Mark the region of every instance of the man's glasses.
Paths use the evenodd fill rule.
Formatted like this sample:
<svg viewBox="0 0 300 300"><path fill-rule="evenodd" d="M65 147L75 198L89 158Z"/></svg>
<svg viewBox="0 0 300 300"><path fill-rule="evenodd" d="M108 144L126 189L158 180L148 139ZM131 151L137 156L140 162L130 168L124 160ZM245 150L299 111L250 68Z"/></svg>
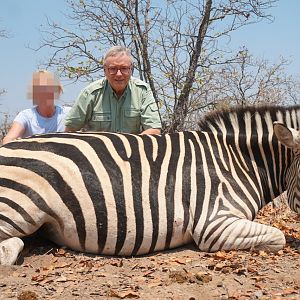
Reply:
<svg viewBox="0 0 300 300"><path fill-rule="evenodd" d="M120 72L124 75L129 75L131 73L132 69L131 65L130 67L106 67L106 70L110 73L108 74L113 75L117 74L118 70L120 70Z"/></svg>

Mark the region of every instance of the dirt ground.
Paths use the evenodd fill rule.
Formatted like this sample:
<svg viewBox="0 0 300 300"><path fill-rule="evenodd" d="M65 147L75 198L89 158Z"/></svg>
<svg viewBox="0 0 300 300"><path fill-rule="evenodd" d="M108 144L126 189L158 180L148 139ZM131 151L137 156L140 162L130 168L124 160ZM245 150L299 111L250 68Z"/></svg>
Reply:
<svg viewBox="0 0 300 300"><path fill-rule="evenodd" d="M277 254L249 251L238 251L220 252L208 254L199 251L192 245L169 251L161 252L146 256L133 258L124 258L97 256L74 252L67 249L60 248L38 237L32 237L25 240L25 248L17 264L13 266L0 266L0 299L17 299L21 300L50 299L125 299L133 298L140 299L171 299L176 300L187 299L220 300L231 299L235 300L250 299L271 300L284 299L300 299L300 217L290 211L281 199L275 207L269 205L259 214L257 221L280 228L286 234L287 246Z"/></svg>

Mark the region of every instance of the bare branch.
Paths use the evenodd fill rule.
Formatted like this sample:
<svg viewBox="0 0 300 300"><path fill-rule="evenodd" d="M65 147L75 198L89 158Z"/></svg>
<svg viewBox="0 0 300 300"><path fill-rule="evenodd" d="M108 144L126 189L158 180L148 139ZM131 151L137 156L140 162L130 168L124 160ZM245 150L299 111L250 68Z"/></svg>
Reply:
<svg viewBox="0 0 300 300"><path fill-rule="evenodd" d="M272 17L268 13L268 9L275 5L278 0L224 0L220 1L204 0L164 0L160 1L146 0L83 0L79 1L68 0L70 10L66 17L70 22L69 28L48 20L46 26L41 28L42 43L38 49L49 48L54 51L44 67L55 67L65 76L74 80L95 80L102 71L102 58L105 52L110 46L118 44L131 48L135 63L135 76L148 82L160 107L165 123L165 131L173 131L185 129L197 114L217 106L220 103L244 103L275 99L279 102L279 95L286 101L297 99L298 94L288 87L295 79L285 76L281 62L271 67L267 62L256 62L245 48L236 54L227 46L232 32L242 27L265 20L272 21ZM280 89L285 89L285 95L281 94Z"/></svg>

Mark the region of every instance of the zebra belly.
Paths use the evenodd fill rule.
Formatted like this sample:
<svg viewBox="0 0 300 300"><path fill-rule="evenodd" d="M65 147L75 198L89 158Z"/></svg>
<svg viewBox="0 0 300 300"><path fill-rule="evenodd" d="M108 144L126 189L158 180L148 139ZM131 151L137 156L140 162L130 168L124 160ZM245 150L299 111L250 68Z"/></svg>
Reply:
<svg viewBox="0 0 300 300"><path fill-rule="evenodd" d="M137 252L134 254L134 249L137 242L137 235L134 235L132 231L128 230L127 234L124 240L123 246L119 252L116 252L118 240L118 227L115 227L114 235L108 236L105 245L99 244L99 240L93 238L92 232L98 231L95 225L93 228L86 227L86 239L84 243L81 243L80 240L74 237L79 236L72 224L65 219L64 224L65 224L63 233L55 224L49 223L43 226L43 235L50 240L61 246L66 246L71 249L77 251L82 251L96 254L113 255L127 256L148 254L149 253L178 247L192 242L192 237L187 231L183 234L182 220L175 220L173 226L173 230L171 242L168 246L166 243L166 238L169 233L165 230L160 230L158 236L154 250L151 251L151 246L153 239L153 231L143 232L143 238Z"/></svg>
<svg viewBox="0 0 300 300"><path fill-rule="evenodd" d="M86 233L86 237L84 241L79 239L74 239L74 236L81 237L80 233L76 232L76 228L64 226L64 232L59 232L55 229L48 226L47 231L47 237L59 245L64 245L74 250L87 252L97 254L127 256L147 254L156 251L174 248L180 246L190 243L192 240L191 236L188 231L184 231L182 220L176 219L173 223L171 242L167 243L167 236L171 233L164 229L160 229L155 240L153 230L145 227L140 228L136 227L134 230L123 227L120 224L119 228L116 221L114 228L108 228L107 231L98 230L96 224L92 227L90 223L85 225ZM95 239L95 232L98 232L98 239ZM67 225L67 219L63 222Z"/></svg>

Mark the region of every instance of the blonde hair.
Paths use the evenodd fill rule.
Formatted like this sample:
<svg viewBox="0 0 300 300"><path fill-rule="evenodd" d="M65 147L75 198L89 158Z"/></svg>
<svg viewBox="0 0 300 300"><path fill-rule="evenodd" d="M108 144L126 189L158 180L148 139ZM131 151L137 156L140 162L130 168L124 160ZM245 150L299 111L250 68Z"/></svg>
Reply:
<svg viewBox="0 0 300 300"><path fill-rule="evenodd" d="M33 99L33 91L35 86L53 87L53 91L55 96L55 99L59 98L59 95L63 92L63 88L61 84L60 83L59 77L55 74L49 71L45 70L41 70L33 72L32 77L31 85L29 87L27 95L29 99Z"/></svg>

